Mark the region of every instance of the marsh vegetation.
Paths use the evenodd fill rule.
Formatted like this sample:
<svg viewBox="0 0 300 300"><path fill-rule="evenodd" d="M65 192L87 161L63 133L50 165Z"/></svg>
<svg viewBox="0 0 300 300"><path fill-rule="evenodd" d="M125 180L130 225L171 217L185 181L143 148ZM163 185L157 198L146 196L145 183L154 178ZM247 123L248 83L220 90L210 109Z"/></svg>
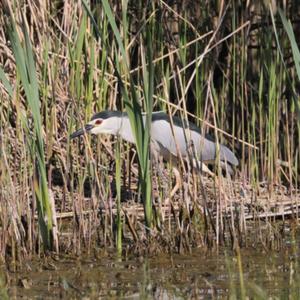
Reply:
<svg viewBox="0 0 300 300"><path fill-rule="evenodd" d="M300 105L299 99L300 55L296 38L299 34L299 6L296 1L231 1L228 5L223 1L42 1L15 1L3 0L0 6L0 259L17 269L25 259L51 253L92 255L98 249L113 249L119 256L170 253L191 253L195 248L213 252L224 246L237 250L242 247L262 247L263 251L283 249L286 232L295 239L298 233ZM183 183L176 193L172 193L176 176L171 165L161 160L155 163L150 158L149 122L143 125L141 114L145 111L150 121L152 112L161 110L189 120L199 126L204 134L211 134L216 142L227 145L240 159L233 177L224 176L216 163L212 176L194 171L188 161L179 161L178 168ZM137 140L135 146L107 135L95 137L85 135L82 139L70 140L70 134L88 121L94 113L105 109L127 111Z"/></svg>

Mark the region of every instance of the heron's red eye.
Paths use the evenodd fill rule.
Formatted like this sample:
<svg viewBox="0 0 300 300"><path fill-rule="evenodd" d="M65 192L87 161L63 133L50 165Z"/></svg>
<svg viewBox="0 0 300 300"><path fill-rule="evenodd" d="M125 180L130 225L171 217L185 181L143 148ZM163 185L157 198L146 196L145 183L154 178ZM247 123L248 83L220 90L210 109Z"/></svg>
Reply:
<svg viewBox="0 0 300 300"><path fill-rule="evenodd" d="M101 125L101 124L103 120L99 119L98 118L95 122L96 125Z"/></svg>

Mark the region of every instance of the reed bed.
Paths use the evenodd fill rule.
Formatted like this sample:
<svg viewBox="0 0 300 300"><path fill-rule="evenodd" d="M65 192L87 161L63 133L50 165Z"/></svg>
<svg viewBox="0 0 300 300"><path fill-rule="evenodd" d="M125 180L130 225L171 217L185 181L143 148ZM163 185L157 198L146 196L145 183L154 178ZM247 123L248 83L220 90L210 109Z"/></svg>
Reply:
<svg viewBox="0 0 300 300"><path fill-rule="evenodd" d="M2 260L19 261L23 258L48 251L80 253L91 253L94 249L115 247L119 254L130 249L143 253L165 251L189 252L194 247L214 248L225 244L235 248L252 243L260 243L267 247L280 244L284 230L278 228L278 220L291 220L297 224L299 203L299 160L300 114L298 86L300 77L299 52L295 38L298 28L293 26L299 9L295 1L286 1L283 8L263 2L243 5L234 1L226 6L223 1L210 2L200 1L167 2L160 0L147 2L141 1L27 1L17 2L6 0L0 3L0 98L0 255ZM154 162L150 160L149 143L149 122L144 126L141 120L142 111L146 112L150 121L152 111L161 110L187 118L200 126L204 133L210 133L219 142L233 149L240 161L234 177L228 178L215 170L213 177L195 172L188 163L179 164L179 169L183 184L175 193L173 189L176 176L169 165L162 161ZM69 134L89 120L93 113L104 109L127 110L136 135L137 147L108 136L90 137L70 142Z"/></svg>

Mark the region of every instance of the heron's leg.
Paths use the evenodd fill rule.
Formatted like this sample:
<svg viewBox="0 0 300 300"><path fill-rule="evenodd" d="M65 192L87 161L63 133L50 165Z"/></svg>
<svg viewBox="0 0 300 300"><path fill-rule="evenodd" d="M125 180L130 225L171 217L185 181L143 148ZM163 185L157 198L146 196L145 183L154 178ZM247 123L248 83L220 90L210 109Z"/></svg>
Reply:
<svg viewBox="0 0 300 300"><path fill-rule="evenodd" d="M193 166L196 170L200 170L200 172L203 172L213 177L215 177L215 174L209 170L209 169L204 163L200 161L195 161L197 160L193 159Z"/></svg>
<svg viewBox="0 0 300 300"><path fill-rule="evenodd" d="M221 160L220 165L223 170L225 170L226 176L230 178L231 178L231 174L232 176L234 172L232 168L228 163L222 161Z"/></svg>
<svg viewBox="0 0 300 300"><path fill-rule="evenodd" d="M176 167L172 167L172 172L174 173L176 182L170 193L169 197L165 199L165 203L166 205L170 204L170 202L176 193L181 187L182 185L182 181L181 176L179 171Z"/></svg>
<svg viewBox="0 0 300 300"><path fill-rule="evenodd" d="M208 174L209 175L215 180L218 179L218 178L215 173L211 172L209 169L203 162L199 161L193 160L193 164L196 169ZM220 192L223 196L226 202L227 200L228 202L228 197L226 193L222 184L217 185L219 186ZM228 166L230 168L229 171L227 168L226 172L227 176L231 177L230 176L230 170L232 171L232 169Z"/></svg>
<svg viewBox="0 0 300 300"><path fill-rule="evenodd" d="M164 180L165 176L163 172L163 168L161 168L162 160L162 158L160 154L159 153L159 149L158 145L155 141L151 140L150 147L150 155L151 161L154 167L154 170L156 174L157 175L152 178L155 180L156 188L154 191L155 198L159 198L159 188L160 182L162 182L164 186Z"/></svg>
<svg viewBox="0 0 300 300"><path fill-rule="evenodd" d="M182 182L180 174L177 168L175 167L173 167L172 170L175 176L176 183L172 190L170 194L170 198L174 198L173 197L181 186L182 186Z"/></svg>

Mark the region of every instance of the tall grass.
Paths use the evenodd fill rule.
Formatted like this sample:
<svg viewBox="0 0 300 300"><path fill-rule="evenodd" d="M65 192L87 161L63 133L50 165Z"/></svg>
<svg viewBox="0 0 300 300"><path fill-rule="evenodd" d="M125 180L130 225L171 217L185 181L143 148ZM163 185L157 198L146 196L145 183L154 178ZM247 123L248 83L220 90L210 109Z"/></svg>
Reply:
<svg viewBox="0 0 300 300"><path fill-rule="evenodd" d="M283 11L279 8L279 13L286 32L288 36L291 46L294 62L297 74L298 80L299 82L300 80L300 52L295 36L291 22L287 20L285 15ZM293 98L295 105L296 111L298 115L298 125L299 127L300 117L300 107L299 100L298 102L295 94ZM276 30L276 26L274 26L274 30L276 35L276 41L277 41L280 52L281 55L282 53L278 39L277 31ZM271 13L272 16L274 20L274 17L272 13ZM284 59L283 56L282 59Z"/></svg>
<svg viewBox="0 0 300 300"><path fill-rule="evenodd" d="M118 139L116 147L116 182L117 202L117 216L116 227L117 225L116 243L117 251L118 255L121 255L122 251L122 228L121 207L121 167L120 140Z"/></svg>
<svg viewBox="0 0 300 300"><path fill-rule="evenodd" d="M23 130L25 131L27 140L27 145L30 151L33 165L33 174L34 178L33 183L33 187L37 201L38 217L41 235L42 237L44 246L46 250L53 250L56 237L53 231L53 218L50 197L48 187L46 172L44 145L42 133L41 106L37 76L35 65L34 57L29 36L26 27L23 15L22 18L22 26L24 38L24 45L21 45L19 35L16 29L15 21L12 14L7 24L7 29L16 63L17 70L24 90L30 114L29 116L23 116L21 121L22 121ZM9 94L11 95L11 91L8 87ZM31 125L30 119L32 119L32 123Z"/></svg>
<svg viewBox="0 0 300 300"><path fill-rule="evenodd" d="M129 118L131 127L134 134L136 147L139 160L141 188L144 206L146 227L151 228L152 218L152 190L150 166L150 137L153 102L153 69L151 68L152 56L150 55L148 62L149 69L147 73L144 66L143 70L145 107L146 111L145 124L141 106L138 99L138 95L132 78L129 72L129 63L123 42L112 11L109 3L105 0L102 1L104 11L107 17L115 37L121 56L121 60L130 84L131 101L121 75L121 67L118 61L113 64L117 75L124 100L125 107ZM85 1L84 6L88 12L90 17L93 19L92 15ZM150 39L148 39L147 48L151 54L150 42ZM107 51L110 47L106 44ZM97 26L95 22L93 22L94 26ZM120 57L117 54L116 57Z"/></svg>
<svg viewBox="0 0 300 300"><path fill-rule="evenodd" d="M265 217L268 227L267 231L257 217L263 212L278 212L275 203L297 202L299 197L299 104L296 86L299 81L299 55L292 26L287 20L292 18L293 8L277 14L263 3L245 7L234 1L223 7L221 0L213 3L187 1L183 10L175 3L134 1L52 1L48 2L28 0L24 2L7 2L16 24L0 31L1 42L0 147L0 220L2 241L0 251L2 258L8 249L22 246L23 253L34 252L39 239L35 224L35 202L38 206L39 226L45 246L51 248L52 234L52 214L48 189L52 191L58 216L59 248L79 253L94 245L106 247L117 244L118 252L140 241L144 231L156 225L159 230L148 230L158 243L151 246L156 249L190 250L192 246L213 247L220 244L249 244L249 234L254 231L260 238L252 241L266 244L277 233L272 218ZM150 123L152 111L161 110L187 118L200 126L204 134L208 133L233 150L241 161L234 180L220 177L216 180L192 172L189 165L180 166L183 184L176 194L172 194L173 180L172 167L165 164L150 165ZM94 112L105 109L124 110L128 113L136 141L136 148L122 142L121 148L113 147L111 139L105 136L98 138L84 137L84 141L70 142L68 137L74 128L83 126ZM140 189L143 201L142 213L137 200ZM256 221L249 231L247 219ZM6 17L0 14L0 24L4 26ZM296 214L298 208L292 204L290 209ZM293 1L287 1L287 8L293 7ZM145 227L139 220L145 220ZM24 10L24 20L20 17Z"/></svg>

